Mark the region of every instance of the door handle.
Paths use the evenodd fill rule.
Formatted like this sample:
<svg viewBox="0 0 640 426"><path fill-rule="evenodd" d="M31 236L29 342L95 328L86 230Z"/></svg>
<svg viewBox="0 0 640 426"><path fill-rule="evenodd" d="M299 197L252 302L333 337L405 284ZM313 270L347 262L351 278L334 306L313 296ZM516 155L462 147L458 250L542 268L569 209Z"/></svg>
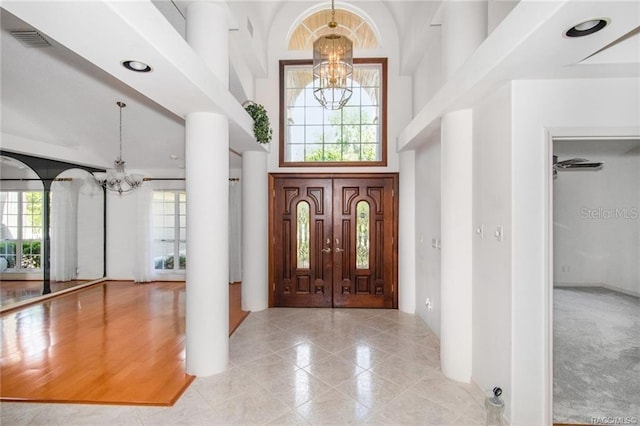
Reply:
<svg viewBox="0 0 640 426"><path fill-rule="evenodd" d="M338 248L335 249L335 250L337 253L344 252L344 249Z"/></svg>
<svg viewBox="0 0 640 426"><path fill-rule="evenodd" d="M326 248L322 249L323 252L327 253L331 252L331 248Z"/></svg>

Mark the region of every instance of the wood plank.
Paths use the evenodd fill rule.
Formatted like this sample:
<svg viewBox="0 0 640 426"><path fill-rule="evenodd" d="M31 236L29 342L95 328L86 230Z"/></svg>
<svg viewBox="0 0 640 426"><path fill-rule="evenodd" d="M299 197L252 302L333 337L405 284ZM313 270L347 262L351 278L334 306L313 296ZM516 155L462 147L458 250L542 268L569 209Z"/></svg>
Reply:
<svg viewBox="0 0 640 426"><path fill-rule="evenodd" d="M4 307L22 301L41 296L43 292L43 286L44 284L42 280L0 280L0 306ZM51 289L54 293L58 291L74 287L80 284L89 282L91 280L71 280L69 281L50 281Z"/></svg>
<svg viewBox="0 0 640 426"><path fill-rule="evenodd" d="M184 361L185 333L185 282L157 282L146 284L135 284L131 282L104 282L91 287L5 313L0 318L2 334L2 353L0 359L0 400L78 403L155 405L172 405L195 378L185 373ZM239 314L240 300L240 284L229 287L238 297L230 297L230 311L240 319L229 323L234 329L249 313Z"/></svg>

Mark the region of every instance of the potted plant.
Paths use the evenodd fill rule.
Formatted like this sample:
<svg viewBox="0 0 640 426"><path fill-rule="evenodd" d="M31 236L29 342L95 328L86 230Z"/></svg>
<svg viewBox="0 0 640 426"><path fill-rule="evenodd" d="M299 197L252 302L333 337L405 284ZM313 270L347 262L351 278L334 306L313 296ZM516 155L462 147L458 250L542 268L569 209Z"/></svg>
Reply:
<svg viewBox="0 0 640 426"><path fill-rule="evenodd" d="M273 131L270 124L270 121L264 106L253 101L247 100L242 105L254 121L254 134L258 143L265 144L270 142L272 138L272 133Z"/></svg>

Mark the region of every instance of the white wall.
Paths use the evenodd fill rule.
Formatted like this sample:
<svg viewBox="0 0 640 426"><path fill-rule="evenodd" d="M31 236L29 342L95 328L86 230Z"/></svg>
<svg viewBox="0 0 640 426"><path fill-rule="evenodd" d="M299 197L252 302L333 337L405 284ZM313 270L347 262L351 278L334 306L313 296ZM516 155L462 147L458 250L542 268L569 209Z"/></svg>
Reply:
<svg viewBox="0 0 640 426"><path fill-rule="evenodd" d="M511 85L507 84L474 108L473 208L473 219L475 234L473 248L473 364L472 379L484 391L499 385L502 389L506 407L505 414L509 418L511 393L511 297L512 293L511 270L511 115ZM493 235L499 226L504 227L502 242ZM482 228L483 233L478 235L477 228Z"/></svg>
<svg viewBox="0 0 640 426"><path fill-rule="evenodd" d="M551 369L551 292L552 284L550 191L551 187L551 136L616 136L640 133L640 82L636 79L611 79L589 80L569 80L514 81L513 85L512 188L512 319L511 329L512 343L511 374L512 392L511 419L513 424L534 425L550 423L552 390Z"/></svg>
<svg viewBox="0 0 640 426"><path fill-rule="evenodd" d="M442 84L441 61L440 49L441 47L440 26L432 26L427 30L429 35L428 43L425 47L424 55L418 64L413 75L413 115L415 116L425 105L430 98L435 94Z"/></svg>
<svg viewBox="0 0 640 426"><path fill-rule="evenodd" d="M416 153L416 214L415 218L416 226L415 232L416 240L416 312L436 335L440 336L441 290L441 255L438 247L441 237L440 231L441 221L441 153L440 135L437 131ZM432 309L427 309L425 302L427 297L431 299Z"/></svg>
<svg viewBox="0 0 640 426"><path fill-rule="evenodd" d="M136 219L136 191L122 195L112 192L108 192L107 197L107 278L114 280L134 280L134 264L136 260L135 249ZM183 170L136 170L135 173L141 173L148 177L162 178L184 177ZM185 190L185 182L178 180L174 181L169 180L165 181L150 181L154 190L170 189L179 190ZM185 274L159 273L153 279L160 280L185 280Z"/></svg>
<svg viewBox="0 0 640 426"><path fill-rule="evenodd" d="M558 286L602 286L632 294L640 295L640 168L640 152L622 153L616 141L598 141L603 147L608 146L620 153L585 154L580 152L579 145L575 146L576 151L569 155L562 155L559 160L577 157L604 162L603 169L595 171L561 171L553 183L554 195L554 284ZM555 146L566 144L566 141L556 141ZM585 148L592 145L591 141L584 141ZM623 146L629 145L625 140Z"/></svg>
<svg viewBox="0 0 640 426"><path fill-rule="evenodd" d="M488 34L490 34L502 21L511 11L518 3L521 0L488 0L488 8L487 12L488 18Z"/></svg>

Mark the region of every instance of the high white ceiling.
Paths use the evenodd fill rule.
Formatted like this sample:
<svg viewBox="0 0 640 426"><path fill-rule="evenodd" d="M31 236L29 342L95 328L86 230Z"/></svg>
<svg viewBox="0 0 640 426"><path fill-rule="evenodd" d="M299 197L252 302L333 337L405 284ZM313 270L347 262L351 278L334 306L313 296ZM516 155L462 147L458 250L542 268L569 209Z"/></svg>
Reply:
<svg viewBox="0 0 640 426"><path fill-rule="evenodd" d="M118 108L115 101L124 101L127 105L123 112L123 155L130 169L180 169L184 164L184 122L182 118L154 102L95 65L51 39L51 47L37 48L25 47L8 32L15 30L32 28L30 24L21 21L1 8L1 108L3 133L58 146L94 153L94 166L108 167L118 153ZM413 57L424 44L428 26L438 9L439 1L358 0L353 3L364 9L368 2L384 5L395 23L401 47L400 57ZM582 68L570 67L563 70L550 70L548 77L590 77L616 75L611 67L617 67L619 75L637 74L640 51L640 35L636 32L608 46L595 46L593 52L604 49L585 60ZM230 10L242 9L253 26L255 39L267 40L274 20L292 2L279 0L252 1L230 0ZM179 32L184 28L184 15L188 1L157 0L153 2ZM230 91L241 102L244 97L241 86L232 74ZM241 168L240 157L230 153L230 168ZM309 5L331 3L327 1L308 1ZM260 64L250 64L250 69L259 68ZM236 25L245 26L245 21Z"/></svg>

